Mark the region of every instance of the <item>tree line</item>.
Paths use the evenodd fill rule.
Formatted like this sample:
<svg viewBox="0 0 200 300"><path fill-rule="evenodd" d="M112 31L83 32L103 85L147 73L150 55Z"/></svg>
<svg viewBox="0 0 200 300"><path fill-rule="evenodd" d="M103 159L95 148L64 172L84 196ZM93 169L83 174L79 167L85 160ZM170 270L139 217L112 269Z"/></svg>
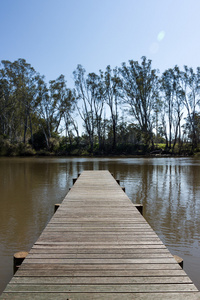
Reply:
<svg viewBox="0 0 200 300"><path fill-rule="evenodd" d="M1 60L0 77L0 154L4 155L46 153L63 154L135 154L151 152L156 150L179 154L186 150L191 153L197 150L200 139L200 70L199 66L195 71L185 65L182 71L178 66L168 69L161 74L158 70L152 68L152 61L143 56L140 62L132 60L113 69L108 65L104 71L100 70L97 74L93 72L87 74L82 65L78 65L73 73L74 83L74 88L68 88L64 75L60 75L57 79L45 83L45 77L41 75L24 59L19 59L13 62L6 60ZM84 131L80 133L80 121Z"/></svg>

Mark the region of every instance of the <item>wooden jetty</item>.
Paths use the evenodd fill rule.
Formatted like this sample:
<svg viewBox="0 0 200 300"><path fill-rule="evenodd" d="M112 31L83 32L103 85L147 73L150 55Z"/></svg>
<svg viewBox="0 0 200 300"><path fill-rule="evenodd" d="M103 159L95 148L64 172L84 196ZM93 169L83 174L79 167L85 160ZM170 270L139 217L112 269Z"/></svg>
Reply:
<svg viewBox="0 0 200 300"><path fill-rule="evenodd" d="M38 299L85 300L110 299L114 300L121 299L153 299L200 299L200 293L190 279L177 263L171 254L152 229L108 171L84 171L75 183L39 238L33 246L28 255L15 275L7 286L0 299Z"/></svg>

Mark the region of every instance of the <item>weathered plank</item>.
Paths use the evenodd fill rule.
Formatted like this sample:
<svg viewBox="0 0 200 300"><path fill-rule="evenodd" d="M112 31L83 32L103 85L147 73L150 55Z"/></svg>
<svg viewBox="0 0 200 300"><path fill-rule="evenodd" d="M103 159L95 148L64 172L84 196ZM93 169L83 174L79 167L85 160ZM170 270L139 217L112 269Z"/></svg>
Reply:
<svg viewBox="0 0 200 300"><path fill-rule="evenodd" d="M18 272L18 274L22 271L26 269L29 270L33 269L35 270L44 269L48 271L49 270L75 270L73 271L80 270L132 270L147 270L147 269L151 270L155 269L160 270L165 269L172 270L176 270L180 268L180 266L176 263L172 264L158 263L152 264L154 263L146 263L124 264L89 264L91 263L85 264L74 264L50 263L52 264L46 263L35 263L29 264L25 261Z"/></svg>
<svg viewBox="0 0 200 300"><path fill-rule="evenodd" d="M72 293L70 292L66 293L54 292L48 293L36 292L32 293L27 292L19 293L7 293L5 292L2 299L29 300L53 300L57 299L62 300L100 300L105 299L120 300L124 299L129 300L162 300L199 300L199 292L183 292L157 293L159 292L153 293L149 293L145 292L139 293L134 293L134 299L133 297L133 293L104 293L106 292L100 293L90 293L86 292L78 293Z"/></svg>
<svg viewBox="0 0 200 300"><path fill-rule="evenodd" d="M181 292L185 291L190 292L198 291L193 284L175 283L177 284L127 284L129 285L121 284L122 285L115 284L109 285L111 284L87 284L81 285L77 284L71 285L64 284L44 285L45 284L39 285L19 284L17 285L9 284L4 292L45 292L49 293L50 292L69 292L73 293L92 292L99 293L103 292L112 293L127 293L125 292L134 293L142 293L144 290L146 293L159 292Z"/></svg>
<svg viewBox="0 0 200 300"><path fill-rule="evenodd" d="M48 253L40 253L39 259L55 259L55 256L57 260L58 259L82 259L80 258L87 259L142 259L153 258L157 260L158 258L158 254L156 253L143 253L123 254L116 254L110 253L112 254L103 253L99 253L95 254L91 253L86 253L82 254L78 253L79 254L73 253L70 254L66 253L56 253L56 255L55 255L54 251L52 254ZM27 258L26 262L30 260L31 259L38 259L38 253L34 253L30 252L32 253L29 253L29 257ZM172 255L169 253L159 253L159 258L172 258Z"/></svg>
<svg viewBox="0 0 200 300"><path fill-rule="evenodd" d="M170 275L171 276L162 276L152 277L148 276L132 277L125 277L103 276L99 277L97 276L85 277L87 276L81 277L69 277L59 277L61 276L55 277L45 277L41 278L35 277L15 277L12 281L12 285L17 284L53 284L51 285L58 284L88 284L88 280L91 284L148 284L153 284L158 283L162 284L179 283L192 283L190 278L186 276L179 276L174 277Z"/></svg>
<svg viewBox="0 0 200 300"><path fill-rule="evenodd" d="M104 254L119 254L148 253L167 253L171 255L168 250L163 244L161 245L138 245L134 247L130 248L130 247L117 246L109 248L105 247L91 247L93 248L86 246L78 247L78 248L74 246L70 247L63 245L65 246L53 245L48 245L34 244L32 248L29 252L29 256L32 253L57 253L61 250L61 253L76 253L83 254L88 253L93 254L91 253Z"/></svg>
<svg viewBox="0 0 200 300"><path fill-rule="evenodd" d="M115 271L117 270L100 269L102 270L94 269L87 269L83 270L79 269L78 270L68 269L59 269L57 265L55 268L51 267L51 269L47 268L41 269L43 268L33 269L20 269L17 274L17 275L14 276L23 277L37 277L41 279L42 281L42 277L58 277L56 276L63 277L71 277L71 276L79 278L80 277L108 277L106 276L113 277L113 278L118 276L121 277L126 277L128 280L128 277L134 277L138 276L145 277L153 277L151 276L157 277L170 276L175 277L186 276L183 270L181 269L145 269L129 269L131 270L125 269ZM47 273L48 270L48 275Z"/></svg>
<svg viewBox="0 0 200 300"><path fill-rule="evenodd" d="M45 258L38 258L34 259L30 258L25 261L24 264L42 264L40 263L47 264L52 264L75 265L73 264L80 265L84 265L88 264L93 265L99 265L106 264L107 266L111 265L115 265L117 266L122 264L123 265L127 264L130 266L133 264L174 264L174 259L172 258L163 258L157 257L159 258L145 258L125 259L104 259L91 259L93 258L88 259L84 258L85 259L71 258L68 259L64 258L49 258L51 259Z"/></svg>

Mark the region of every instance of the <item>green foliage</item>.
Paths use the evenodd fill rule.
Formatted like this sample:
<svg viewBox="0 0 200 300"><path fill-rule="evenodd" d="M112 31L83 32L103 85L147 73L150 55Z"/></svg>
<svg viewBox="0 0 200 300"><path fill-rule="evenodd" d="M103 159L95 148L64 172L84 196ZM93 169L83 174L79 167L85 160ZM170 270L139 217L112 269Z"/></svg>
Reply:
<svg viewBox="0 0 200 300"><path fill-rule="evenodd" d="M17 155L24 156L33 156L37 153L36 152L34 149L33 150L29 144L19 143L17 151Z"/></svg>
<svg viewBox="0 0 200 300"><path fill-rule="evenodd" d="M118 144L116 148L116 154L121 155L133 155L140 154L141 152L141 146L135 145L137 144L133 144L127 143L129 144Z"/></svg>
<svg viewBox="0 0 200 300"><path fill-rule="evenodd" d="M36 153L38 156L50 156L54 154L49 151L44 149L41 150Z"/></svg>
<svg viewBox="0 0 200 300"><path fill-rule="evenodd" d="M2 137L0 137L0 156L32 156L36 154L36 153L31 147L29 144L25 144L20 142L21 143L16 143L14 144L10 142L9 141L9 140Z"/></svg>
<svg viewBox="0 0 200 300"><path fill-rule="evenodd" d="M57 153L59 149L59 144L60 146L59 141L59 140L60 139L56 138L53 137L49 139L49 148L50 152L52 152Z"/></svg>
<svg viewBox="0 0 200 300"><path fill-rule="evenodd" d="M16 153L16 145L10 143L9 140L1 138L0 139L0 155L3 156L14 156Z"/></svg>
<svg viewBox="0 0 200 300"><path fill-rule="evenodd" d="M32 145L32 141L30 138L29 142L36 151L38 151L42 149L46 149L47 144L46 146L45 136L42 130L41 129L37 131L33 134L33 143Z"/></svg>

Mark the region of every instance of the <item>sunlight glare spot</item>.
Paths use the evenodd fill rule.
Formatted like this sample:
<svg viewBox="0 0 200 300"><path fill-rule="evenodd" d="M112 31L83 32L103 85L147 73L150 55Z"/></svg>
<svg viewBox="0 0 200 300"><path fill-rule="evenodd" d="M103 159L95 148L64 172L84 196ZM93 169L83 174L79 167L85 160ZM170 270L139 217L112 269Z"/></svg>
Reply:
<svg viewBox="0 0 200 300"><path fill-rule="evenodd" d="M165 31L160 31L157 37L158 42L159 41L162 41L164 39L165 35Z"/></svg>

